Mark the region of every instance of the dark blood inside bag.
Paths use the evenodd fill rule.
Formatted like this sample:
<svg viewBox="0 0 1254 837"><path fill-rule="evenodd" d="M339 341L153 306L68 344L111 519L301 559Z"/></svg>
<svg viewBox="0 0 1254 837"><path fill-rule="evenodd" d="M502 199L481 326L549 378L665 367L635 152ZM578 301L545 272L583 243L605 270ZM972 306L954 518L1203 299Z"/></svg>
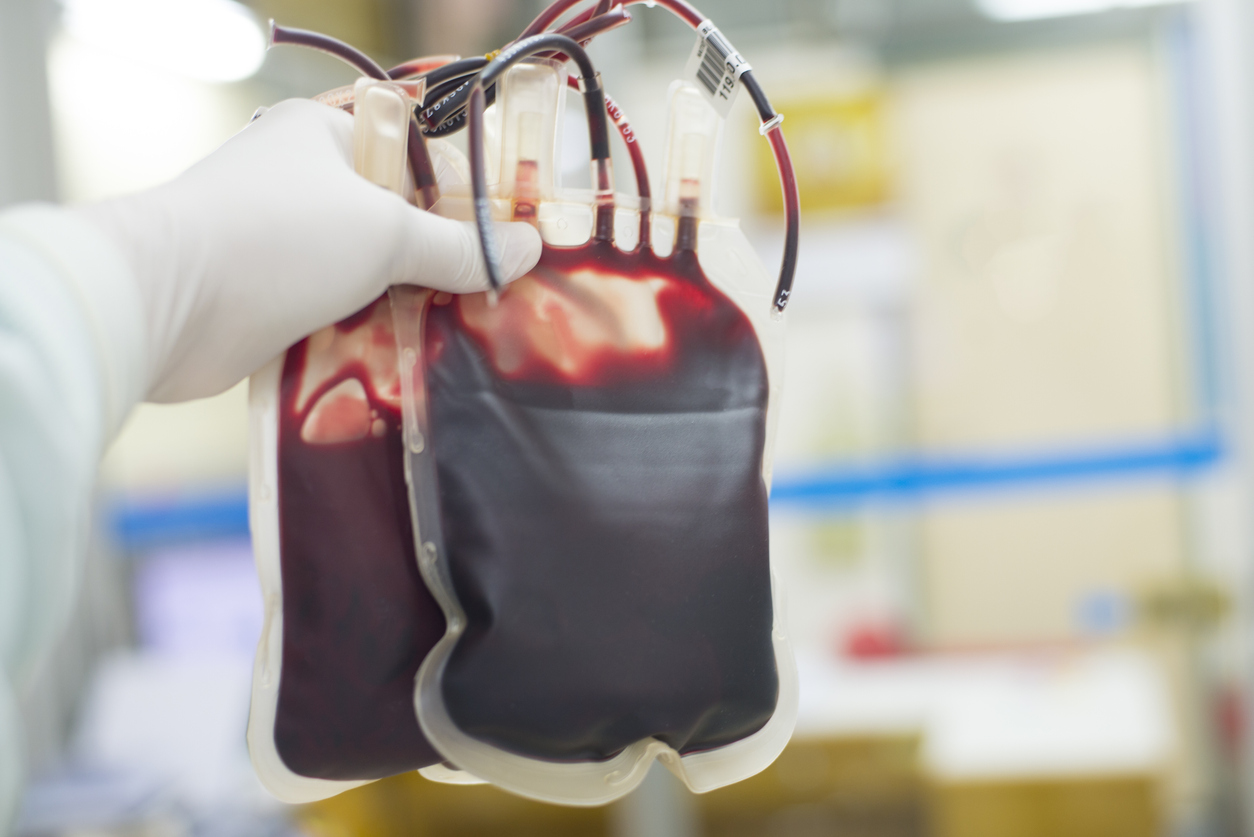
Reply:
<svg viewBox="0 0 1254 837"><path fill-rule="evenodd" d="M430 765L442 760L423 736L414 713L413 692L415 671L445 629L444 616L420 577L415 557L404 472L398 378L390 304L385 296L354 316L306 339L287 353L280 385L278 433L279 516L283 597L282 671L274 727L274 745L287 768L302 776L343 780L377 778Z"/></svg>
<svg viewBox="0 0 1254 837"><path fill-rule="evenodd" d="M452 720L463 732L508 751L546 760L601 760L644 738L655 737L686 754L740 740L762 727L775 710L778 686L772 628L766 487L762 471L769 383L759 339L746 315L706 279L691 249L661 259L648 249L625 254L606 241L573 248L546 248L538 270L507 288L494 308L483 295L438 299L429 310L425 344L430 428L437 466L448 571L467 624L443 671L443 699Z"/></svg>
<svg viewBox="0 0 1254 837"><path fill-rule="evenodd" d="M784 306L789 295L796 240L796 195L777 116L761 94L754 98L785 183L789 222L784 261L776 289L736 224L716 221L709 201L720 118L695 86L672 84L666 177L658 229L674 224L673 252L659 257L652 248L652 196L642 154L620 110L612 108L637 175L639 237L630 253L613 245L617 216L604 90L579 38L546 32L514 42L458 84L468 92L470 198L491 287L501 288L490 220L509 200L514 219L535 224L547 240L538 267L499 293L458 296L402 285L356 314L307 338L253 378L250 504L267 620L255 663L249 742L259 777L287 802L310 802L365 781L418 768L441 781L486 780L530 798L581 805L608 803L637 787L656 757L699 792L758 773L784 748L795 718L797 677L773 595L768 532L769 417L777 392ZM409 154L415 184L433 169L405 97L368 58L357 56L367 75L353 86L356 170L378 185L405 194L402 159ZM581 194L555 189L555 146L566 85L580 89L588 122L592 191ZM494 88L499 107L500 180L490 197L485 164L483 111ZM703 45L722 37L680 0L664 0L698 28ZM316 34L275 30L292 42L314 42L342 57L354 51ZM452 218L468 215L453 190L448 204L423 203ZM550 57L556 51L576 63L578 76ZM606 27L625 15L593 14Z"/></svg>

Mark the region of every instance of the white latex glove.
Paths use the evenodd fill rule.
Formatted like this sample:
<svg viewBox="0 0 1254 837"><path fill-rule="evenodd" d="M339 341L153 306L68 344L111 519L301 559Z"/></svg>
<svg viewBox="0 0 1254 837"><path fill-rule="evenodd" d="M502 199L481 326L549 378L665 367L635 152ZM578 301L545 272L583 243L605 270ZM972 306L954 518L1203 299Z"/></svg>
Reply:
<svg viewBox="0 0 1254 837"><path fill-rule="evenodd" d="M304 99L279 103L173 182L140 194L78 209L120 244L135 272L145 309L149 366L147 398L154 401L176 401L213 395L230 387L303 337L362 308L392 284L411 283L456 293L486 290L488 285L474 224L442 218L413 207L398 196L357 176L352 163L352 117L340 110ZM509 281L523 275L537 263L542 245L537 231L527 224L499 224L502 272Z"/></svg>

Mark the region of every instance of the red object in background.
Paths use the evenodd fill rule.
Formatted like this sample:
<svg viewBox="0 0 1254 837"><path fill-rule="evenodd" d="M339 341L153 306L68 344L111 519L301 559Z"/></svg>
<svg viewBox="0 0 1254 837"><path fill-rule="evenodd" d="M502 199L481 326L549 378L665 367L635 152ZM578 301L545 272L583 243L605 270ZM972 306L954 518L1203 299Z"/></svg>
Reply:
<svg viewBox="0 0 1254 837"><path fill-rule="evenodd" d="M1234 760L1240 757L1247 724L1245 704L1246 699L1239 685L1230 683L1221 687L1216 694L1214 707L1215 721L1225 755Z"/></svg>
<svg viewBox="0 0 1254 837"><path fill-rule="evenodd" d="M883 620L857 622L844 633L840 640L840 655L853 660L864 661L880 660L902 656L906 651L904 632L896 624Z"/></svg>

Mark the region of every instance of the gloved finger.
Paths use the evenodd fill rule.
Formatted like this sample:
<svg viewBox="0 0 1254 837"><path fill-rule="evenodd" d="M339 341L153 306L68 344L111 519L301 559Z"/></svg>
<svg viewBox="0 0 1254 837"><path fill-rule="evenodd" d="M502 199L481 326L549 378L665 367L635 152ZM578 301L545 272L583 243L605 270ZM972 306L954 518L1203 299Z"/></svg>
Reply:
<svg viewBox="0 0 1254 837"><path fill-rule="evenodd" d="M407 257L403 261L403 275L393 277L393 283L410 283L455 293L487 291L489 284L475 223L455 221L406 206L411 220L404 235ZM504 281L510 282L528 273L538 262L541 252L541 239L537 229L525 223L498 223L495 228L500 252L500 272Z"/></svg>
<svg viewBox="0 0 1254 837"><path fill-rule="evenodd" d="M468 160L462 152L446 140L437 138L427 140L427 146L432 159L438 184L442 189L451 186L468 184L470 180Z"/></svg>

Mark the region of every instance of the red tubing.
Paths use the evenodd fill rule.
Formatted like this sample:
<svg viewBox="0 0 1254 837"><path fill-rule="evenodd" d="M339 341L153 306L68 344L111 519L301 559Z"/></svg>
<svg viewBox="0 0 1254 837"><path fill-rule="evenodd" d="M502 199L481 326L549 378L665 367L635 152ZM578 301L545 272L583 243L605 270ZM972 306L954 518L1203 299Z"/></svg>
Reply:
<svg viewBox="0 0 1254 837"><path fill-rule="evenodd" d="M772 125L765 133L774 155L783 193L786 229L785 246L774 302L775 310L782 311L790 298L799 241L800 207L795 173L786 142L777 122L777 115L751 72L745 72L743 81L756 106L762 125ZM686 0L597 0L592 6L576 14L560 27L560 32L581 43L630 20L624 8L639 3L662 6L696 29L706 17ZM444 57L412 60L384 74L371 60L342 42L298 30L282 30L272 28L274 42L301 43L328 51L376 78L425 73L451 60ZM621 110L610 98L604 97L610 114L623 137L633 161L641 203L641 245L649 245L649 184L640 150ZM430 200L436 194L430 160L419 130L419 143L411 142L411 163L422 200ZM583 0L556 0L530 23L518 40L542 33Z"/></svg>
<svg viewBox="0 0 1254 837"><path fill-rule="evenodd" d="M552 4L542 11L520 35L518 40L546 31L558 18L570 8L578 4L584 0L556 0Z"/></svg>
<svg viewBox="0 0 1254 837"><path fill-rule="evenodd" d="M636 180L640 216L639 247L644 248L651 248L651 188L643 152L623 111L608 94L604 94L608 115L618 129L631 159ZM578 80L572 76L567 76L568 85L575 89L579 88Z"/></svg>
<svg viewBox="0 0 1254 837"><path fill-rule="evenodd" d="M657 5L666 8L694 28L706 19L696 8L683 0L615 0L610 4L610 8L644 2L653 2ZM584 0L555 0L555 2L538 15L519 37L519 39L543 32L556 21L560 16Z"/></svg>
<svg viewBox="0 0 1254 837"><path fill-rule="evenodd" d="M782 131L778 125L766 133L775 157L783 193L786 229L785 246L781 271L781 277L787 277L788 283L777 286L776 297L773 303L777 311L782 311L789 301L791 294L791 279L795 272L799 238L800 212L798 187L789 151Z"/></svg>
<svg viewBox="0 0 1254 837"><path fill-rule="evenodd" d="M667 9L690 25L694 29L708 18L693 6L683 0L620 0L619 5L625 6L637 3L653 2L657 5Z"/></svg>
<svg viewBox="0 0 1254 837"><path fill-rule="evenodd" d="M630 22L632 17L624 8L620 7L610 12L582 20L577 18L556 31L582 43L586 43L595 37ZM561 56L560 60L565 60L565 56Z"/></svg>
<svg viewBox="0 0 1254 837"><path fill-rule="evenodd" d="M351 65L364 75L379 80L390 80L389 74L370 58L358 50L332 37L309 31L278 26L271 20L271 43L299 45L316 49L330 54ZM416 200L427 209L439 198L434 169L429 153L415 120L411 115L407 145L407 154L416 189Z"/></svg>
<svg viewBox="0 0 1254 837"><path fill-rule="evenodd" d="M765 133L774 154L783 192L786 230L784 252L773 304L776 311L782 311L790 298L792 282L795 271L799 241L800 207L795 173L788 148L782 132L777 124ZM594 6L576 15L563 28L568 29L573 25L590 19L594 14L643 2L664 7L694 28L706 20L702 13L685 0L612 0L607 7L603 0L599 0ZM520 37L527 37L544 31L564 14L584 0L556 0L533 20ZM771 108L760 88L752 78L752 74L746 74L745 79L758 110L761 123L765 125L777 115ZM630 142L629 150L636 145Z"/></svg>
<svg viewBox="0 0 1254 837"><path fill-rule="evenodd" d="M629 23L633 17L620 7L607 14L594 17L582 14L555 31L559 34L565 35L585 46L595 37ZM563 64L570 59L559 51L536 56L549 58Z"/></svg>
<svg viewBox="0 0 1254 837"><path fill-rule="evenodd" d="M270 43L298 45L320 50L336 57L353 67L364 75L379 80L388 80L388 75L374 60L355 48L337 39L311 31L279 26L271 19L270 24Z"/></svg>
<svg viewBox="0 0 1254 837"><path fill-rule="evenodd" d="M434 167L416 118L411 114L408 128L407 153L411 170L415 183L415 202L423 209L431 209L439 198L439 192Z"/></svg>
<svg viewBox="0 0 1254 837"><path fill-rule="evenodd" d="M585 22L594 16L594 9L587 9L573 16L556 30L566 34L571 27L576 26Z"/></svg>
<svg viewBox="0 0 1254 837"><path fill-rule="evenodd" d="M406 79L426 74L432 70L459 59L457 55L443 55L417 58L409 60L386 71L388 76L395 80Z"/></svg>

